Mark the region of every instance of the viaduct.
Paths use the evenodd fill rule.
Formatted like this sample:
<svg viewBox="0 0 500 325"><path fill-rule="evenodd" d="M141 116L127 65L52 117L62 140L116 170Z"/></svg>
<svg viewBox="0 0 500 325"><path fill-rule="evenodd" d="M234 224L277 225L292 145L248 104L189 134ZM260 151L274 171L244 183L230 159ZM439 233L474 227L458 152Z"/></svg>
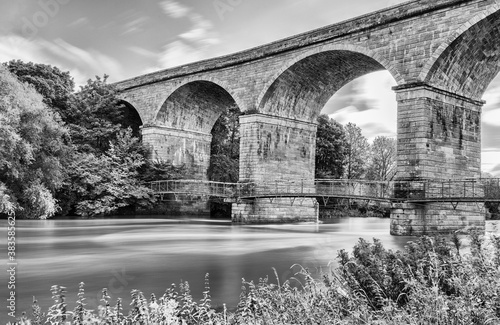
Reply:
<svg viewBox="0 0 500 325"><path fill-rule="evenodd" d="M377 70L388 70L398 84L393 89L397 95L397 178L401 180L450 179L476 178L480 176L482 94L500 70L500 0L416 0L234 54L193 63L144 75L117 83L121 98L138 112L141 118L143 141L153 147L154 157L188 166L194 178L205 179L210 157L211 130L222 111L235 106L247 113L240 117L240 167L239 182L264 183L277 180L300 180L303 186L314 186L316 119L323 107L335 92L354 79ZM471 203L466 203L459 212L438 201L418 205L408 203L394 204L391 214L391 233L398 235L428 233L454 230L463 227L484 227L484 218ZM253 202L233 203L232 216L235 222L283 222L299 220L317 220L318 206L311 200L299 205L257 198Z"/></svg>

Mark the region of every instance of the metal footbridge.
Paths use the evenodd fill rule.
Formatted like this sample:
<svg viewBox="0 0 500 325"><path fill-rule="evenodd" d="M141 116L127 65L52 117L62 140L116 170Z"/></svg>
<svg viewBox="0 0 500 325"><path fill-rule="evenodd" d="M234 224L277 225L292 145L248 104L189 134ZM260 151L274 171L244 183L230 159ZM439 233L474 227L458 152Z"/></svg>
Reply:
<svg viewBox="0 0 500 325"><path fill-rule="evenodd" d="M267 198L271 200L278 198L316 198L318 202L326 204L330 199L364 200L368 201L420 203L449 202L455 205L461 202L500 202L500 178L477 178L475 179L423 180L413 181L393 181L387 182L339 179L329 180L324 179L291 181L283 180L278 180L261 183L229 183L195 180L170 180L149 182L149 185L154 194L162 199L169 196L178 199L182 197L205 197L219 199L228 202L236 202Z"/></svg>

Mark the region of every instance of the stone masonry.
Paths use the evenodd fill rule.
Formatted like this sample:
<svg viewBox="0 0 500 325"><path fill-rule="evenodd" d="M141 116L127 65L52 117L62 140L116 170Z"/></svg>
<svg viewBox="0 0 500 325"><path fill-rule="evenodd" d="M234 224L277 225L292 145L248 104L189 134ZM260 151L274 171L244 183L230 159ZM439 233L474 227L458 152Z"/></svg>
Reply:
<svg viewBox="0 0 500 325"><path fill-rule="evenodd" d="M254 190L272 190L276 183L284 181L290 184L297 184L288 190L292 191L307 189L314 190L315 137L317 125L291 119L260 114L253 114L240 117L240 172L239 179L240 183L255 183ZM293 202L287 199L265 198L249 202L237 203L233 205L232 214L233 220L243 223L262 222L311 221L317 221L318 213L317 204L311 200Z"/></svg>
<svg viewBox="0 0 500 325"><path fill-rule="evenodd" d="M243 112L259 113L242 118L242 128L240 182L304 178L305 183L312 184L314 172L314 123L323 106L336 91L357 77L378 70L388 70L397 82L398 118L398 178L418 180L480 177L480 142L481 96L500 69L500 0L415 0L245 51L144 75L117 83L121 98L137 110L144 124L143 134L155 129L156 134L144 138L167 160L170 154L190 145L167 136L160 136L160 129L198 132L208 135L221 111L235 105ZM478 212L480 208L469 205L454 209L441 204L394 206L392 232L397 235L439 232L465 227L484 228L484 219ZM314 220L317 213L313 202L302 212L295 206L275 205L281 216L271 212L273 203L262 209L264 202L257 201L234 206L233 215L246 222L281 219L285 215L293 216L289 220ZM285 144L287 131L297 142ZM202 166L204 162L193 161L193 165ZM298 144L306 138L303 149ZM418 226L407 227L410 221ZM191 160L190 154L180 156Z"/></svg>

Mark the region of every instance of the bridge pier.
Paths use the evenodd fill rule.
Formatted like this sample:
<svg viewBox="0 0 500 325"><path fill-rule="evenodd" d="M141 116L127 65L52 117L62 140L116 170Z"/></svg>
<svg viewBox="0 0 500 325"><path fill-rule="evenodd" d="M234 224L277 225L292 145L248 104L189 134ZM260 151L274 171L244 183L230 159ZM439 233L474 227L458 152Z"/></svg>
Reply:
<svg viewBox="0 0 500 325"><path fill-rule="evenodd" d="M481 109L484 102L472 99L422 83L395 87L398 104L398 179L415 181L480 178L481 139L480 128ZM396 204L391 211L391 235L428 235L453 232L459 230L473 229L485 231L484 204L468 203L461 202L455 207L450 203L427 202L422 201L417 204ZM456 197L462 196L458 187Z"/></svg>
<svg viewBox="0 0 500 325"><path fill-rule="evenodd" d="M185 166L186 172L185 178L203 181L207 180L207 172L210 160L210 147L212 138L211 134L187 130L181 130L163 126L151 125L147 125L142 128L142 135L143 143L152 148L151 159L168 162L177 167ZM165 213L176 215L209 215L210 213L208 198L199 197L194 199L182 194L174 198L177 201L168 203Z"/></svg>
<svg viewBox="0 0 500 325"><path fill-rule="evenodd" d="M239 223L278 223L304 221L317 221L319 212L315 199L307 198L293 197L293 193L314 193L314 174L315 158L316 124L282 117L258 114L240 116L240 170L239 181L242 185L247 184L252 188L249 192L248 198L241 202L234 203L232 209L232 221ZM273 188L285 181L287 185L286 192L289 192L287 197L269 195L265 197L259 197L259 193L273 193ZM281 188L276 193L284 194Z"/></svg>

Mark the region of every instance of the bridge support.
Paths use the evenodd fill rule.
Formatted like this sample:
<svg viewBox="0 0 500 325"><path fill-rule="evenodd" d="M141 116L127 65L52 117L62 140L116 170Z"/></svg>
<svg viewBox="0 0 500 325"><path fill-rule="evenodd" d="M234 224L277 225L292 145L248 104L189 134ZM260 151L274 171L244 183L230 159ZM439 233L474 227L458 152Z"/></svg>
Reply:
<svg viewBox="0 0 500 325"><path fill-rule="evenodd" d="M234 222L243 223L278 223L302 221L317 221L319 211L315 199L294 198L291 194L287 197L278 196L259 197L258 192L266 193L273 192L273 187L280 182L287 182L287 188L288 194L310 192L314 191L314 172L315 158L316 124L285 118L260 114L253 114L240 116L240 184L249 183L250 188L254 182L255 184L251 191L254 196L249 200L233 204L232 211L232 218ZM276 191L283 195L283 190Z"/></svg>
<svg viewBox="0 0 500 325"><path fill-rule="evenodd" d="M421 83L396 87L398 106L398 171L397 178L401 180L423 180L430 179L437 180L475 178L480 177L480 161L481 149L480 118L483 102L471 99ZM391 235L417 235L443 233L448 233L459 230L474 229L485 231L484 204L461 203L454 207L449 203L439 203L424 202L417 204L398 204L393 207L391 214Z"/></svg>
<svg viewBox="0 0 500 325"><path fill-rule="evenodd" d="M177 167L185 166L187 179L207 180L207 172L210 160L210 148L212 135L199 132L184 130L180 130L162 126L149 125L142 128L142 135L143 143L152 148L151 159L168 162ZM169 202L166 213L178 215L209 215L210 213L208 202L208 198L198 198L194 199L185 195L179 195L174 199L178 202Z"/></svg>

